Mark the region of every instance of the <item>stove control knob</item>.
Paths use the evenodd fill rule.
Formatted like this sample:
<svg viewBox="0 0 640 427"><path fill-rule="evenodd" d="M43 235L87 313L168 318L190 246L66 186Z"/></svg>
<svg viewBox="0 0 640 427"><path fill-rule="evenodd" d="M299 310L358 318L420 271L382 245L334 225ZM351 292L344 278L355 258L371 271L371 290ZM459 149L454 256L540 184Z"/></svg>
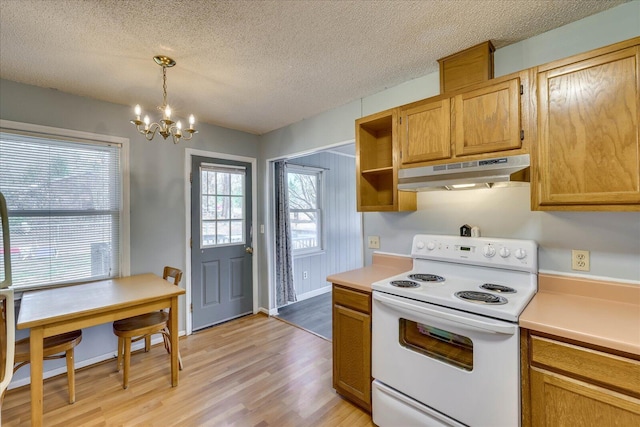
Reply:
<svg viewBox="0 0 640 427"><path fill-rule="evenodd" d="M430 251L434 250L436 247L436 246L435 242L429 242L427 245L427 249Z"/></svg>
<svg viewBox="0 0 640 427"><path fill-rule="evenodd" d="M516 248L515 254L514 254L516 258L521 260L525 258L526 258L527 254L526 250L521 248L517 249Z"/></svg>
<svg viewBox="0 0 640 427"><path fill-rule="evenodd" d="M424 242L420 241L419 240L416 244L416 248L419 249L419 250L424 248L425 246Z"/></svg>
<svg viewBox="0 0 640 427"><path fill-rule="evenodd" d="M499 251L499 255L503 258L508 258L510 255L510 251L508 248L504 247L501 247Z"/></svg>
<svg viewBox="0 0 640 427"><path fill-rule="evenodd" d="M488 245L483 247L483 255L488 258L490 258L494 256L496 252L496 250L494 246L493 246Z"/></svg>

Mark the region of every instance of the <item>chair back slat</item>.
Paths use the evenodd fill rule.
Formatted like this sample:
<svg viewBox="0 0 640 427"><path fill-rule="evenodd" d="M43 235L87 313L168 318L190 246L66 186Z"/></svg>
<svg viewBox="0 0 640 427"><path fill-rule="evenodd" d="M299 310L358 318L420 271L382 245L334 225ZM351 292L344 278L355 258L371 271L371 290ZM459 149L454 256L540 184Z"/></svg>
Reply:
<svg viewBox="0 0 640 427"><path fill-rule="evenodd" d="M173 267L167 266L164 267L163 275L163 279L168 280L169 278L173 279L173 284L177 286L180 283L183 273L181 270Z"/></svg>

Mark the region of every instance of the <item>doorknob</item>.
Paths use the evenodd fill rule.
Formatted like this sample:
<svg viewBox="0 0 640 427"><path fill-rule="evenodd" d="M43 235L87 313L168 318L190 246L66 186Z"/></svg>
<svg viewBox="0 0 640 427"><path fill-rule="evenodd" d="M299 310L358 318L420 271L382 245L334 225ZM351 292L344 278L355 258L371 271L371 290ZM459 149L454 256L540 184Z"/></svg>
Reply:
<svg viewBox="0 0 640 427"><path fill-rule="evenodd" d="M245 250L245 252L249 254L253 254L253 248L251 247L246 247Z"/></svg>

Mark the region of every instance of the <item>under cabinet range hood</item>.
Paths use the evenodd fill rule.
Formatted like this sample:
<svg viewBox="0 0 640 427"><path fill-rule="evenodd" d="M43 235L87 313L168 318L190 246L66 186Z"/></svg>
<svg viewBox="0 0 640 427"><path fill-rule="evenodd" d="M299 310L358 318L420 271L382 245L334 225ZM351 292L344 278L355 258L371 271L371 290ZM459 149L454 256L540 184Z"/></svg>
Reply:
<svg viewBox="0 0 640 427"><path fill-rule="evenodd" d="M497 183L501 184L519 182L529 182L529 174L530 158L528 153L523 155L509 156L462 162L404 169L398 170L398 190L409 191L449 190L487 187L491 187Z"/></svg>

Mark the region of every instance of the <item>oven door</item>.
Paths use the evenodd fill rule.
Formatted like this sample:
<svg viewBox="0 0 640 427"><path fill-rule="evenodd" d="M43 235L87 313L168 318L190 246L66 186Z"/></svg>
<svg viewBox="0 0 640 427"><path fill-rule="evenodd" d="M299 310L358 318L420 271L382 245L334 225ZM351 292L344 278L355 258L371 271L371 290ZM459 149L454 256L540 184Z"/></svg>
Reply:
<svg viewBox="0 0 640 427"><path fill-rule="evenodd" d="M520 419L519 330L517 324L480 316L427 303L374 291L373 298L372 370L374 379L452 419L450 425L456 425L455 421L474 426L519 426ZM376 406L372 409L376 420Z"/></svg>

